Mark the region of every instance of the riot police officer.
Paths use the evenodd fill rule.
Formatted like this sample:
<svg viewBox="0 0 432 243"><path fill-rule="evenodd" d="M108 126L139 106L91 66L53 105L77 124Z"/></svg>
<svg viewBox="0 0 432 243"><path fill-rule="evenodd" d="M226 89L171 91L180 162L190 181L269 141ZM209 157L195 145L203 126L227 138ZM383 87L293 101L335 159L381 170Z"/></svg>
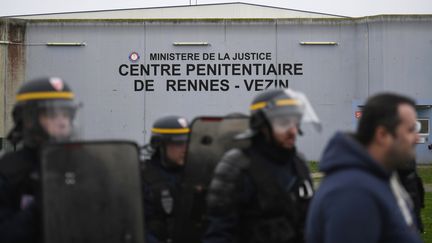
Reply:
<svg viewBox="0 0 432 243"><path fill-rule="evenodd" d="M245 149L232 149L226 153L216 167L210 186L207 198L209 215L209 225L204 239L205 243L224 242L260 242L273 243L304 242L303 229L308 203L313 194L312 184L308 168L303 158L297 150L295 144L297 136L300 132L300 124L305 114L305 104L293 90L267 90L257 95L251 105L250 129L241 135L242 139L247 138L251 139L251 145Z"/></svg>
<svg viewBox="0 0 432 243"><path fill-rule="evenodd" d="M146 236L146 242L150 243L161 242L173 242L175 227L175 217L178 212L177 206L180 199L181 183L185 159L187 143L189 132L188 123L185 118L177 116L168 116L157 119L153 126L150 144L153 153L150 159L145 162L145 167L142 173L145 214Z"/></svg>
<svg viewBox="0 0 432 243"><path fill-rule="evenodd" d="M414 214L416 223L418 228L420 232L424 232L424 227L421 216L421 210L426 205L424 204L425 192L422 179L419 175L416 169L417 165L415 160L411 160L404 168L397 169L397 173L401 183L404 188L408 193L413 203Z"/></svg>
<svg viewBox="0 0 432 243"><path fill-rule="evenodd" d="M0 242L41 242L41 236L38 201L39 201L39 153L41 148L45 143L53 141L67 140L71 137L73 128L72 124L77 106L74 102L74 94L66 83L61 78L49 77L34 80L24 83L16 95L16 103L13 109L13 114L14 127L7 138L14 144L18 144L20 148L16 151L5 154L0 160Z"/></svg>

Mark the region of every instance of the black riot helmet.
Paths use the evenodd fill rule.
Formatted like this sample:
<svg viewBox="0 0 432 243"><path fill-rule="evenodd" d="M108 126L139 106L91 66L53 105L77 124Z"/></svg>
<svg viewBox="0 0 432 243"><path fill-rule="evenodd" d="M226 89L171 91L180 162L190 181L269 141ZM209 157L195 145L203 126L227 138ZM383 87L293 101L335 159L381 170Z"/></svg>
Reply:
<svg viewBox="0 0 432 243"><path fill-rule="evenodd" d="M176 167L176 163L169 160L166 154L166 146L169 144L184 144L187 142L190 131L188 126L188 122L186 118L178 116L165 116L155 121L152 128L152 133L150 141L151 146L161 158L162 164L166 167Z"/></svg>
<svg viewBox="0 0 432 243"><path fill-rule="evenodd" d="M244 133L239 135L238 138L249 138L258 134L264 128L270 129L270 130L279 128L288 128L291 126L295 126L299 127L301 121L304 113L304 105L302 101L292 96L289 90L277 89L267 90L260 93L254 98L250 107L251 116L250 119L249 130Z"/></svg>
<svg viewBox="0 0 432 243"><path fill-rule="evenodd" d="M29 81L23 84L16 96L16 102L12 114L15 126L7 138L14 144L23 141L25 146L34 147L38 147L42 144L48 141L58 141L67 140L71 137L73 129L72 122L74 118L77 106L74 102L74 94L66 83L62 79L55 77L47 77Z"/></svg>

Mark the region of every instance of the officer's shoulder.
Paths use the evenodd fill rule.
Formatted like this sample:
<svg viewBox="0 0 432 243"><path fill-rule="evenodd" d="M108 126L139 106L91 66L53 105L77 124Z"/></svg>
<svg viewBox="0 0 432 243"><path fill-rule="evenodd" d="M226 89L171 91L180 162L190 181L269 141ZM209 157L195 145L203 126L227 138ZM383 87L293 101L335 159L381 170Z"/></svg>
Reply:
<svg viewBox="0 0 432 243"><path fill-rule="evenodd" d="M225 153L220 161L220 164L226 164L243 169L247 168L249 166L250 162L249 158L248 158L243 150L236 148L234 148L229 150Z"/></svg>
<svg viewBox="0 0 432 243"><path fill-rule="evenodd" d="M296 156L299 160L304 161L306 161L306 157L305 154L297 150L296 152Z"/></svg>
<svg viewBox="0 0 432 243"><path fill-rule="evenodd" d="M142 166L141 167L142 171L141 171L143 183L155 183L163 181L165 181L164 177L162 175L162 169L160 166L156 165L156 162L150 159L151 160L146 160L144 161Z"/></svg>
<svg viewBox="0 0 432 243"><path fill-rule="evenodd" d="M22 151L18 150L18 151L9 152L3 151L0 152L0 165L11 163L14 163L15 161L22 160L23 156Z"/></svg>
<svg viewBox="0 0 432 243"><path fill-rule="evenodd" d="M3 172L2 168L6 166L12 161L14 161L10 158L14 157L13 154L13 152L7 152L3 150L1 151L0 152L0 173L3 174Z"/></svg>
<svg viewBox="0 0 432 243"><path fill-rule="evenodd" d="M33 161L28 161L28 156L26 156L26 152L22 150L18 150L18 151L11 152L7 152L2 155L0 159L0 174L5 175L12 175L26 168L31 168L32 162Z"/></svg>
<svg viewBox="0 0 432 243"><path fill-rule="evenodd" d="M142 173L146 174L153 173L158 170L157 166L155 165L153 161L149 160L144 160L146 161L143 161L141 165Z"/></svg>

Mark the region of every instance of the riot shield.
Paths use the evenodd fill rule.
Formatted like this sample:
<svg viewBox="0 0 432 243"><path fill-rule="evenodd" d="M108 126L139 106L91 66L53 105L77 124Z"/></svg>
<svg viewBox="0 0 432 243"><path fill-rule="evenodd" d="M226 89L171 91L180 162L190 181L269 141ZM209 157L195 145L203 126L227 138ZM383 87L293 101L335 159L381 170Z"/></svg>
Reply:
<svg viewBox="0 0 432 243"><path fill-rule="evenodd" d="M143 207L141 194L138 153L137 145L131 142L117 141L115 142L80 142L55 144L45 147L41 154L41 172L43 237L45 243L99 242L108 243L117 243L121 242L140 243L144 242Z"/></svg>
<svg viewBox="0 0 432 243"><path fill-rule="evenodd" d="M205 199L207 188L211 180L214 168L225 152L234 147L242 148L248 146L249 140L238 140L233 138L238 134L243 132L248 129L249 120L248 117L198 117L192 122L190 135L188 145L187 159L186 159L180 209L176 216L176 224L184 227L177 227L174 238L176 242L199 242L206 228L205 209L206 202Z"/></svg>
<svg viewBox="0 0 432 243"><path fill-rule="evenodd" d="M234 147L241 148L248 146L250 140L241 140L235 139L235 136L247 130L249 126L249 118L245 116L243 117L199 117L194 120L191 125L191 132L189 140L186 164L185 172L187 180L193 182L200 182L204 183L209 181L216 165L225 152Z"/></svg>

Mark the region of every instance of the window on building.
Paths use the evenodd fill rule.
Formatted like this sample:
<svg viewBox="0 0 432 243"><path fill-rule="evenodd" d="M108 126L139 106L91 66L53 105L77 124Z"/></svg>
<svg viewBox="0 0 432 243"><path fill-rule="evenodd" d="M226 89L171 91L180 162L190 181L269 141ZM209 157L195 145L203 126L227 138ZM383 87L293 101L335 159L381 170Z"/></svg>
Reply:
<svg viewBox="0 0 432 243"><path fill-rule="evenodd" d="M429 135L430 132L429 127L429 119L425 118L421 118L417 119L418 121L421 125L421 127L419 133L421 135Z"/></svg>

